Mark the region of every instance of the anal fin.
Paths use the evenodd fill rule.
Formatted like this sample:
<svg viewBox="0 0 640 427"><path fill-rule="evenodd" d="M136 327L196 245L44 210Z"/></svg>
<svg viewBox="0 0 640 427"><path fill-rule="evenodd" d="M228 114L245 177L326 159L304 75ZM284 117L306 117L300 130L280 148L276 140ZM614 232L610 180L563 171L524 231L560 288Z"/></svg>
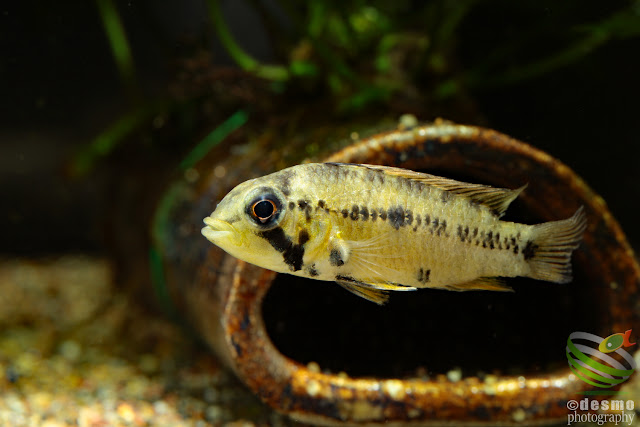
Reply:
<svg viewBox="0 0 640 427"><path fill-rule="evenodd" d="M483 290L496 291L509 292L513 292L513 290L510 286L506 285L502 279L495 277L481 277L471 281L453 285L446 286L446 289L456 291Z"/></svg>

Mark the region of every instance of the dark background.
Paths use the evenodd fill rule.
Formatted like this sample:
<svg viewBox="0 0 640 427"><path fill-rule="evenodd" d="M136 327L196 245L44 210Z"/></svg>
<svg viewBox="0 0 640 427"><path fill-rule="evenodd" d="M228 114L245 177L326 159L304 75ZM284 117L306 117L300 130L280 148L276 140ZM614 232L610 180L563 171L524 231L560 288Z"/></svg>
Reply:
<svg viewBox="0 0 640 427"><path fill-rule="evenodd" d="M66 171L74 155L129 108L132 100L118 75L95 1L54 2L25 2L5 2L0 8L0 186L1 199L0 253L33 256L63 252L101 253L104 249L104 227L115 199L105 191L116 176L136 163L135 157L124 166L108 162L83 177L71 177ZM636 216L640 187L640 167L637 130L640 110L640 44L638 36L612 38L571 63L518 83L470 88L466 93L481 118L477 124L485 125L546 150L573 168L605 199L635 247L640 243L640 230ZM639 2L565 1L527 1L521 2L489 1L476 4L457 30L455 43L451 44L458 69L470 68L502 42L538 27L536 34L518 51L499 59L505 68L547 56L579 34L579 29L626 7L640 13ZM204 3L192 0L188 1L115 1L131 44L141 96L151 98L165 93L177 74L176 58L189 56L190 40L209 47L215 67L234 66L212 31ZM260 60L278 62L283 58L272 46L252 2L222 2L222 11L238 43ZM445 111L449 120L462 121L468 118L444 107L418 119L431 120ZM180 148L195 142L186 138L175 142ZM278 2L260 2L277 11ZM400 2L410 11L413 2ZM412 21L415 32L421 28Z"/></svg>

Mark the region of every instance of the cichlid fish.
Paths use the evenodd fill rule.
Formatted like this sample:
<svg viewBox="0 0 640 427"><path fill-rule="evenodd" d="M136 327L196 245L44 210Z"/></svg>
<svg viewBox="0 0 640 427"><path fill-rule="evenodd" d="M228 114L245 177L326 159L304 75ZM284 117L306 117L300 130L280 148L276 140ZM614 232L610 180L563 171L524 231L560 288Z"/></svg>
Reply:
<svg viewBox="0 0 640 427"><path fill-rule="evenodd" d="M225 196L205 222L202 235L233 256L266 269L319 280L334 281L355 294L382 305L388 300L387 291L410 291L419 288L437 288L453 290L511 290L497 278L521 276L563 284L571 280L570 254L578 247L586 226L586 218L582 206L571 218L535 225L528 225L503 221L499 219L524 187L514 190L471 184L408 170L383 166L330 163L302 164L242 183Z"/></svg>

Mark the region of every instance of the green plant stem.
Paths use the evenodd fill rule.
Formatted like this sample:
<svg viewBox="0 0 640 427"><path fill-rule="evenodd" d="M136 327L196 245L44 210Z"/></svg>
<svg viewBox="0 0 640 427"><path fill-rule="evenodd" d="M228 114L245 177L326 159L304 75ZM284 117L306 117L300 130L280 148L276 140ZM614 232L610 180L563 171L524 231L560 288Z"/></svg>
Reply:
<svg viewBox="0 0 640 427"><path fill-rule="evenodd" d="M120 76L132 97L137 97L137 88L134 63L124 27L117 10L112 0L96 0L106 35Z"/></svg>
<svg viewBox="0 0 640 427"><path fill-rule="evenodd" d="M275 81L284 81L288 80L290 76L287 68L280 66L274 66L262 64L247 53L237 44L225 22L220 9L218 0L207 0L209 11L216 33L222 44L233 59L241 68L258 76L265 79Z"/></svg>
<svg viewBox="0 0 640 427"><path fill-rule="evenodd" d="M212 149L226 138L231 133L245 124L248 119L248 114L243 110L239 110L209 133L203 140L198 143L179 165L179 170L183 171L193 166Z"/></svg>
<svg viewBox="0 0 640 427"><path fill-rule="evenodd" d="M74 177L81 177L87 174L92 168L99 158L105 157L113 151L117 145L124 141L126 137L145 121L151 117L159 110L157 105L153 104L140 107L123 116L93 139L88 146L84 148L76 155L71 164L70 169L70 175Z"/></svg>

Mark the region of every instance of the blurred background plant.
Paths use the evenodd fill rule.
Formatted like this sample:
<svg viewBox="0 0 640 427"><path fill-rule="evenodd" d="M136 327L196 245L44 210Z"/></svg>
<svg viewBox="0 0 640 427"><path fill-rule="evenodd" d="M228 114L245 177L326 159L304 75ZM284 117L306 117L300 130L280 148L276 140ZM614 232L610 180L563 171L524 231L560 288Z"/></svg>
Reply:
<svg viewBox="0 0 640 427"><path fill-rule="evenodd" d="M511 6L506 2L491 2L439 0L428 2L355 1L270 2L254 0L248 3L260 17L269 45L273 47L275 65L255 59L235 38L225 19L219 0L206 0L210 31L214 31L224 50L248 78L256 77L268 83L273 95L283 93L308 99L327 98L337 115L356 114L367 109L400 101L407 110L421 110L424 103L441 103L456 97L466 98L469 92L487 91L497 86L509 86L539 76L575 62L611 41L640 36L640 3L635 1L605 10L587 22L576 23L576 8L566 3L545 10L530 4ZM72 167L75 174L86 172L95 158L107 154L137 126L158 114L164 114L183 107L175 101L147 103L141 96L134 61L120 13L114 0L95 0L121 81L134 105L133 111L121 117L78 156ZM464 20L478 11L486 12L487 7L505 15L511 12L511 18L522 27L514 36L488 43L462 67L459 48L464 41ZM551 19L543 20L544 14L553 15Z"/></svg>
<svg viewBox="0 0 640 427"><path fill-rule="evenodd" d="M631 143L630 108L640 94L637 75L639 69L640 1L632 0L614 2L470 0L392 1L335 0L299 2L289 0L203 1L169 2L99 0L53 7L49 4L2 6L3 40L6 47L1 69L5 77L4 116L6 184L9 202L6 252L39 253L55 247L100 250L99 225L109 219L105 209L119 192L131 191L131 198L156 177L169 174L184 155L200 156L232 131L249 123L255 129L273 130L287 137L313 117L319 127L364 118L371 123L410 112L425 121L441 116L457 121L490 126L530 141L565 160L583 174L594 167L616 168L628 145L622 142L606 148L613 159L607 164L600 156L578 155L574 141L600 142L612 137ZM38 182L34 176L54 175L53 190L37 197L25 188ZM47 208L50 221L61 225L53 228L39 222L40 213ZM592 183L599 191L614 183L615 172L608 181ZM29 235L45 235L46 241L23 238L26 229ZM121 179L116 187L106 184L115 176ZM600 119L607 125L585 129ZM630 191L640 194L637 184Z"/></svg>

